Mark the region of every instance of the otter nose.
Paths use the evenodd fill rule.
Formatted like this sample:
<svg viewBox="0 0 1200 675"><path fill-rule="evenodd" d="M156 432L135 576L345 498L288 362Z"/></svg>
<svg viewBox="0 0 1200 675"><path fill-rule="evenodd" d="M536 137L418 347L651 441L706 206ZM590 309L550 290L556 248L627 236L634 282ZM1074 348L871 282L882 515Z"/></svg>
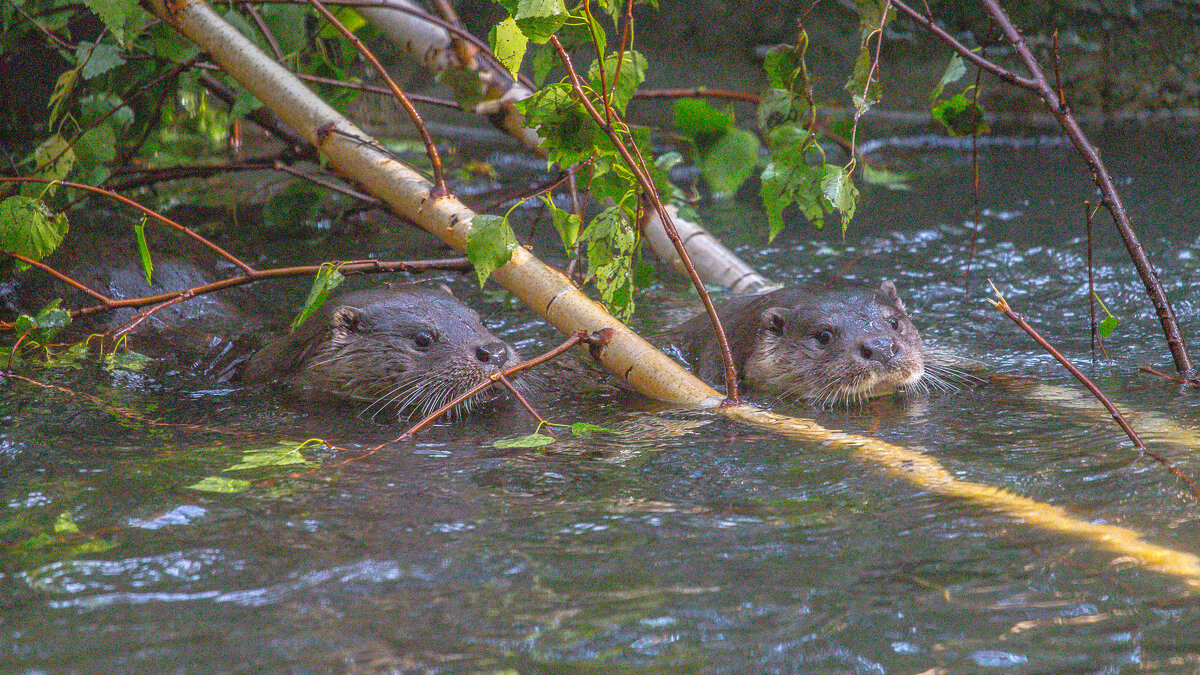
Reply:
<svg viewBox="0 0 1200 675"><path fill-rule="evenodd" d="M888 336L878 336L862 341L859 348L862 356L865 360L878 362L885 365L888 363L900 353L902 348L894 339Z"/></svg>
<svg viewBox="0 0 1200 675"><path fill-rule="evenodd" d="M482 345L476 347L475 354L476 358L479 362L499 366L505 363L508 359L508 348L503 342L493 342Z"/></svg>

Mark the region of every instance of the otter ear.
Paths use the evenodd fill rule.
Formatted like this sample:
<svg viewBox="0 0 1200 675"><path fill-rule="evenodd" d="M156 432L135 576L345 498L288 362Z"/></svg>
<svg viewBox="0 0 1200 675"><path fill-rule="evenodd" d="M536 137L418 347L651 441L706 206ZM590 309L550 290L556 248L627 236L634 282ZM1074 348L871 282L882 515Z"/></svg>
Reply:
<svg viewBox="0 0 1200 675"><path fill-rule="evenodd" d="M361 322L362 310L348 306L342 306L336 309L331 319L331 326L335 335L349 335L347 334L358 332Z"/></svg>
<svg viewBox="0 0 1200 675"><path fill-rule="evenodd" d="M764 311L761 316L761 329L780 335L784 333L787 323L787 309L780 307L771 307Z"/></svg>
<svg viewBox="0 0 1200 675"><path fill-rule="evenodd" d="M903 301L899 296L896 288L893 282L889 280L882 283L880 287L880 291L894 306L902 311L907 311Z"/></svg>

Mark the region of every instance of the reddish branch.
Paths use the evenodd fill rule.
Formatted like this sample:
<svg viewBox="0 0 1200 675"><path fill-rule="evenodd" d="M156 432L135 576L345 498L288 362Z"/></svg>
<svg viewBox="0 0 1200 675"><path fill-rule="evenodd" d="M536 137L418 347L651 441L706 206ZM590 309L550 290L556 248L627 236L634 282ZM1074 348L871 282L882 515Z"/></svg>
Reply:
<svg viewBox="0 0 1200 675"><path fill-rule="evenodd" d="M1057 94L1046 79L1039 64L1021 35L997 0L981 0L1009 42L1014 48L1031 76L1027 78L1021 77L971 51L933 23L930 18L914 10L900 0L889 0L892 5L929 31L965 58L1005 81L1016 85L1036 94L1043 99L1055 119L1081 155L1102 195L1102 202L1111 214L1125 245L1159 317L1176 369L1187 379L1195 378L1195 371L1179 329L1173 309L1129 219L1125 206L1098 152L1085 135L1064 99Z"/></svg>
<svg viewBox="0 0 1200 675"><path fill-rule="evenodd" d="M0 183L22 183L31 182L47 184L53 183L67 187L83 190L106 196L133 207L144 214L169 226L183 233L216 253L248 274L252 274L255 270L249 265L211 241L180 224L142 205L112 191L84 184L67 181L54 181L46 179L31 177L0 177Z"/></svg>
<svg viewBox="0 0 1200 675"><path fill-rule="evenodd" d="M431 163L435 187L430 195L436 200L449 194L440 157L432 138L419 113L405 94L398 86L372 52L324 6L321 0L307 0L310 4L348 40L352 43L355 47L371 64L387 84L392 93L406 110L421 138Z"/></svg>
<svg viewBox="0 0 1200 675"><path fill-rule="evenodd" d="M469 270L471 266L468 258L456 258L436 260L384 261L369 260L325 263L321 265L313 265L254 270L241 276L229 278L186 289L137 298L113 300L91 290L43 264L6 252L10 256L29 262L100 300L101 304L70 311L73 318L121 308L145 307L175 301L182 297L191 297L270 279L315 274L323 267L333 265L341 274L366 274L400 272L421 272L431 270ZM0 330L12 328L0 325Z"/></svg>
<svg viewBox="0 0 1200 675"><path fill-rule="evenodd" d="M644 162L637 160L623 142L612 125L606 122L606 117L598 112L586 95L568 54L556 37L551 37L551 41L566 69L575 94L588 113L610 139L637 180L646 199L650 200L669 238L672 242L698 293L713 324L716 337L721 348L725 375L727 404L735 404L740 402L737 373L724 331L708 291L695 269L673 222L659 197L653 181L648 174Z"/></svg>
<svg viewBox="0 0 1200 675"><path fill-rule="evenodd" d="M1200 502L1200 490L1192 479L1185 474L1165 457L1147 448L1138 435L1117 408L1103 392L1059 351L1042 336L1022 317L1015 313L993 284L993 289L997 294L997 299L989 300L992 304L1029 335L1091 392L1110 414L1116 423L1126 434L1137 449L1166 467L1170 472L1185 483L1194 497Z"/></svg>

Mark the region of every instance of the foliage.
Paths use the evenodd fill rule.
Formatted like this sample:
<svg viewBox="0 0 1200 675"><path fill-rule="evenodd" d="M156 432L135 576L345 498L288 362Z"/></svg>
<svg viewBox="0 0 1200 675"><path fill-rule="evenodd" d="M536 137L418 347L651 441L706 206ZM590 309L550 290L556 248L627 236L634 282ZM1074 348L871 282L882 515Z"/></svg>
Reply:
<svg viewBox="0 0 1200 675"><path fill-rule="evenodd" d="M291 326L292 332L322 307L331 292L339 286L344 280L344 276L331 264L323 264L315 276L304 306L299 314L294 320Z"/></svg>

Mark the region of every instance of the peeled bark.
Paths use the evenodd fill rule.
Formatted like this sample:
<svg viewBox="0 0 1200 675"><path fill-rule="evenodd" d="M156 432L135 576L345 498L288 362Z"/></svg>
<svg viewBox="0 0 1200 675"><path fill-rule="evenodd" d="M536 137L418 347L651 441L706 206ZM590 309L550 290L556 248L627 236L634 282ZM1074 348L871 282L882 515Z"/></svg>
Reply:
<svg viewBox="0 0 1200 675"><path fill-rule="evenodd" d="M392 209L462 252L474 213L452 196L432 199L430 181L379 149L372 139L312 93L286 69L260 51L201 0L184 0L165 5L164 0L152 0L154 11L206 50L223 68L326 156L329 166L387 203ZM958 480L933 459L918 452L873 439L829 430L811 421L778 415L748 405L717 408L729 417L803 442L846 449L856 456L934 493L971 501L1045 529L1078 537L1137 561L1146 568L1184 578L1191 585L1200 585L1200 557L1143 541L1135 530L1081 520L1058 508L1013 495L999 489ZM650 398L696 407L715 406L722 397L607 313L605 309L576 289L562 273L544 264L525 248L517 248L510 262L494 272L493 277L564 333L609 329L608 343L597 353L603 365Z"/></svg>

